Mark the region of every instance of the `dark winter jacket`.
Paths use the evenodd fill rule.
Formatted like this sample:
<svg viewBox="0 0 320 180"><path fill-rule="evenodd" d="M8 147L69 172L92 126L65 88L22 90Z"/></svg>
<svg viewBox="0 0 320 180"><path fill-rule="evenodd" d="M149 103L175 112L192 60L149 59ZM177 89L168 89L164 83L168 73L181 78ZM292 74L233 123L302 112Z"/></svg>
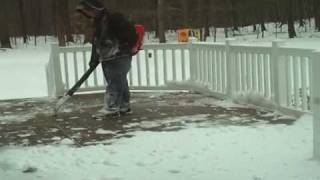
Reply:
<svg viewBox="0 0 320 180"><path fill-rule="evenodd" d="M115 33L121 31L117 29L112 28L110 27L113 26L109 23L122 23L120 22L114 22L111 17L110 19L110 14L106 12L103 12L103 13L95 18L94 23L95 29L92 41L92 53L90 62L90 66L99 63L99 60L102 61L104 60L115 59L119 56L131 56L131 45L120 40L119 39Z"/></svg>

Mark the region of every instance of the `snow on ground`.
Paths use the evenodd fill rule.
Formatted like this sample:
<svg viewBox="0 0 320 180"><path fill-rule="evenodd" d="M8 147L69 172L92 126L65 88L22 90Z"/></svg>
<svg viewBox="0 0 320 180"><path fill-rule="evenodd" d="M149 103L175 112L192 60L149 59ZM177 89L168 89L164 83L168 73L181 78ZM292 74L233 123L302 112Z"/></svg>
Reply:
<svg viewBox="0 0 320 180"><path fill-rule="evenodd" d="M38 97L42 97L47 96L47 89L46 80L45 65L49 59L49 45L42 44L42 45L36 47L31 45L27 47L20 47L17 49L9 49L5 52L0 52L0 99L13 99L17 98Z"/></svg>
<svg viewBox="0 0 320 180"><path fill-rule="evenodd" d="M107 180L111 179L150 180L176 179L197 180L209 180L213 179L230 180L320 180L319 163L311 159L312 139L312 122L310 116L305 116L292 126L280 125L257 125L249 127L241 126L210 126L200 128L194 125L180 131L156 132L142 131L132 132L133 138L124 138L114 141L109 145L100 145L77 148L70 146L71 140L63 139L59 145L28 147L0 147L0 174L2 180L15 180L19 179L30 180L42 179L51 180ZM188 117L196 121L205 117L204 115Z"/></svg>

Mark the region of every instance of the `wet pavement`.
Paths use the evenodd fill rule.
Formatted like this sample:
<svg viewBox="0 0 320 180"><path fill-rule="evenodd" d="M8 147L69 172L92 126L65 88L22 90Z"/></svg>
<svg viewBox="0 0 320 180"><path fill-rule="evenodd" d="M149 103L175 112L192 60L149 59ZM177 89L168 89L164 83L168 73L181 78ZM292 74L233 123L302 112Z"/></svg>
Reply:
<svg viewBox="0 0 320 180"><path fill-rule="evenodd" d="M74 97L68 101L60 113L54 115L53 111L57 99L40 98L0 101L0 146L15 145L31 146L42 144L48 144L69 143L79 147L83 146L97 144L110 144L114 140L121 138L129 138L133 136L131 132L142 131L177 131L187 128L191 125L201 128L208 128L216 126L253 126L257 124L283 124L290 125L294 123L295 119L270 112L219 100L196 93L185 92L167 93L132 93L132 105L133 113L122 116L97 118L92 117L103 105L103 94L79 95Z"/></svg>

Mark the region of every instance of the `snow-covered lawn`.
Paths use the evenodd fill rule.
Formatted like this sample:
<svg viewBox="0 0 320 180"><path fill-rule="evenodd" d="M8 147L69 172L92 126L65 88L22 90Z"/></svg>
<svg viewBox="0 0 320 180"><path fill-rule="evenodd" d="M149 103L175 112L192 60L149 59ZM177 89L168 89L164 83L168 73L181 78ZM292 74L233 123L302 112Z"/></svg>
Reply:
<svg viewBox="0 0 320 180"><path fill-rule="evenodd" d="M10 49L5 52L0 51L0 99L13 99L17 98L38 97L42 97L47 96L47 89L46 80L45 65L49 59L49 45L43 45L39 47L34 47L30 46L26 47L21 47L17 49Z"/></svg>
<svg viewBox="0 0 320 180"><path fill-rule="evenodd" d="M53 180L107 180L111 179L150 180L161 180L165 179L172 180L182 179L189 180L210 180L214 179L227 180L320 180L320 164L311 159L312 139L312 122L310 116L305 116L292 126L259 124L252 126L216 126L198 127L190 125L190 127L180 131L159 132L143 131L132 132L133 137L116 140L110 145L99 145L76 148L70 146L70 140L62 140L61 145L54 145L30 147L0 147L0 174L2 180L34 180L38 179ZM188 118L196 121L203 116L191 116ZM37 170L31 173L22 173L26 170Z"/></svg>

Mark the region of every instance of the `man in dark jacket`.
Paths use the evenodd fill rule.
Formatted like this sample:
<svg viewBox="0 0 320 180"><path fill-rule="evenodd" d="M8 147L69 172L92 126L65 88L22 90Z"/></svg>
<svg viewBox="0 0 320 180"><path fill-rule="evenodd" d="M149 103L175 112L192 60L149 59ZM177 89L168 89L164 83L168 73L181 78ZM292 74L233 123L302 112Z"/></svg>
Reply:
<svg viewBox="0 0 320 180"><path fill-rule="evenodd" d="M82 0L78 5L76 9L88 18L93 19L94 31L92 43L92 52L91 59L89 65L92 66L96 65L101 62L105 78L107 82L105 97L105 103L103 108L99 112L100 115L112 115L121 113L127 113L131 111L130 106L130 94L127 79L127 75L131 67L131 62L132 58L130 46L120 41L114 35L110 29L108 21L110 20L109 13L103 4L97 0Z"/></svg>

